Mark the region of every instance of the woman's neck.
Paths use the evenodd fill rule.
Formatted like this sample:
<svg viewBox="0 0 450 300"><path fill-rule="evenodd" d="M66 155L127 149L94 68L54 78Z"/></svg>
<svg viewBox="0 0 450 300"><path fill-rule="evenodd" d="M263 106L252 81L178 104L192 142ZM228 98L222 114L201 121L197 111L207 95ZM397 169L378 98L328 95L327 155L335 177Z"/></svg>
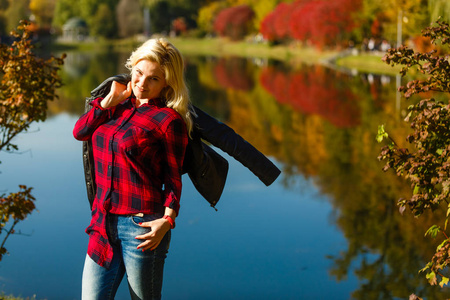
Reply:
<svg viewBox="0 0 450 300"><path fill-rule="evenodd" d="M138 108L142 105L147 103L150 101L147 99L137 99L136 97L136 101L135 104L136 108Z"/></svg>

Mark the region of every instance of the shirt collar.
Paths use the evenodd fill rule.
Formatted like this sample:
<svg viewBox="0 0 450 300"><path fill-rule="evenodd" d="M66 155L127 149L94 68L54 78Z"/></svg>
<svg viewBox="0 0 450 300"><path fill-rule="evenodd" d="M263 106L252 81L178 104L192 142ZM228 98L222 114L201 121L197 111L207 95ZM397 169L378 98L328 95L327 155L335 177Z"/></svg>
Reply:
<svg viewBox="0 0 450 300"><path fill-rule="evenodd" d="M156 98L154 98L149 100L148 102L141 105L141 107L150 106L164 107L165 105L165 103L164 98L160 97ZM135 106L136 100L136 99L133 95L130 99L133 106Z"/></svg>

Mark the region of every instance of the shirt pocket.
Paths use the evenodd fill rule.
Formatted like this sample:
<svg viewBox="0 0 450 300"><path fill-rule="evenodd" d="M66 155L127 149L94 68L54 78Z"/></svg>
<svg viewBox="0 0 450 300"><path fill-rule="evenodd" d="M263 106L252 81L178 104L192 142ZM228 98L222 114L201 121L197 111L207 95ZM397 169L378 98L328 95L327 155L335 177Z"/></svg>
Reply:
<svg viewBox="0 0 450 300"><path fill-rule="evenodd" d="M138 157L142 155L145 151L152 143L152 136L150 132L140 127L136 126L132 126L125 132L119 143L123 151L129 156L134 157Z"/></svg>

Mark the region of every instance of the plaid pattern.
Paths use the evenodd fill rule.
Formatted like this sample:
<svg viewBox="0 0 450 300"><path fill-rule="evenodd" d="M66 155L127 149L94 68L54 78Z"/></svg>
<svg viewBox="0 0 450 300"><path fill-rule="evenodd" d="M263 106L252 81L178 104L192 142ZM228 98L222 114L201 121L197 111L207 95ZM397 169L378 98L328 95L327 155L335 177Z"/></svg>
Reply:
<svg viewBox="0 0 450 300"><path fill-rule="evenodd" d="M182 186L181 179L181 169L188 140L186 127L183 120L177 112L165 106L160 99L154 99L138 108L134 104L135 99L131 98L113 108L103 109L100 105L101 97L91 102L93 108L78 120L73 131L75 139L84 140L92 139L95 168L95 180L97 185L96 196L92 210L92 220L86 231L90 236L88 252L92 259L100 265L108 267L112 259L113 253L107 237L106 226L106 219L109 213L122 215L139 213L150 214L158 213L163 214L166 207L170 207L178 213Z"/></svg>

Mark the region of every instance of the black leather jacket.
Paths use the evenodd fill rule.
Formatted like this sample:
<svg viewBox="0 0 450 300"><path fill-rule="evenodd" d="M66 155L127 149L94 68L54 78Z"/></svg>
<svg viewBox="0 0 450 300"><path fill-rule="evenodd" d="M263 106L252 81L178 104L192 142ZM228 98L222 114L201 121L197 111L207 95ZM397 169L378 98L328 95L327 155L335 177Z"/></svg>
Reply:
<svg viewBox="0 0 450 300"><path fill-rule="evenodd" d="M281 172L272 162L259 151L239 135L230 127L210 116L198 108L193 106L196 114L193 131L187 147L183 167L183 173L187 173L199 193L214 207L218 202L223 191L228 171L228 162L210 147L201 140L206 141L227 153L245 166L251 171L267 186L274 182ZM94 175L94 164L91 141L85 141L83 144L83 160L88 197L91 207L95 197L96 187ZM108 78L101 84L91 92L91 97L86 98L85 107L86 112L92 107L88 104L98 97L104 97L109 93L112 82L116 81L123 84L127 84L131 79L129 74L122 74Z"/></svg>

